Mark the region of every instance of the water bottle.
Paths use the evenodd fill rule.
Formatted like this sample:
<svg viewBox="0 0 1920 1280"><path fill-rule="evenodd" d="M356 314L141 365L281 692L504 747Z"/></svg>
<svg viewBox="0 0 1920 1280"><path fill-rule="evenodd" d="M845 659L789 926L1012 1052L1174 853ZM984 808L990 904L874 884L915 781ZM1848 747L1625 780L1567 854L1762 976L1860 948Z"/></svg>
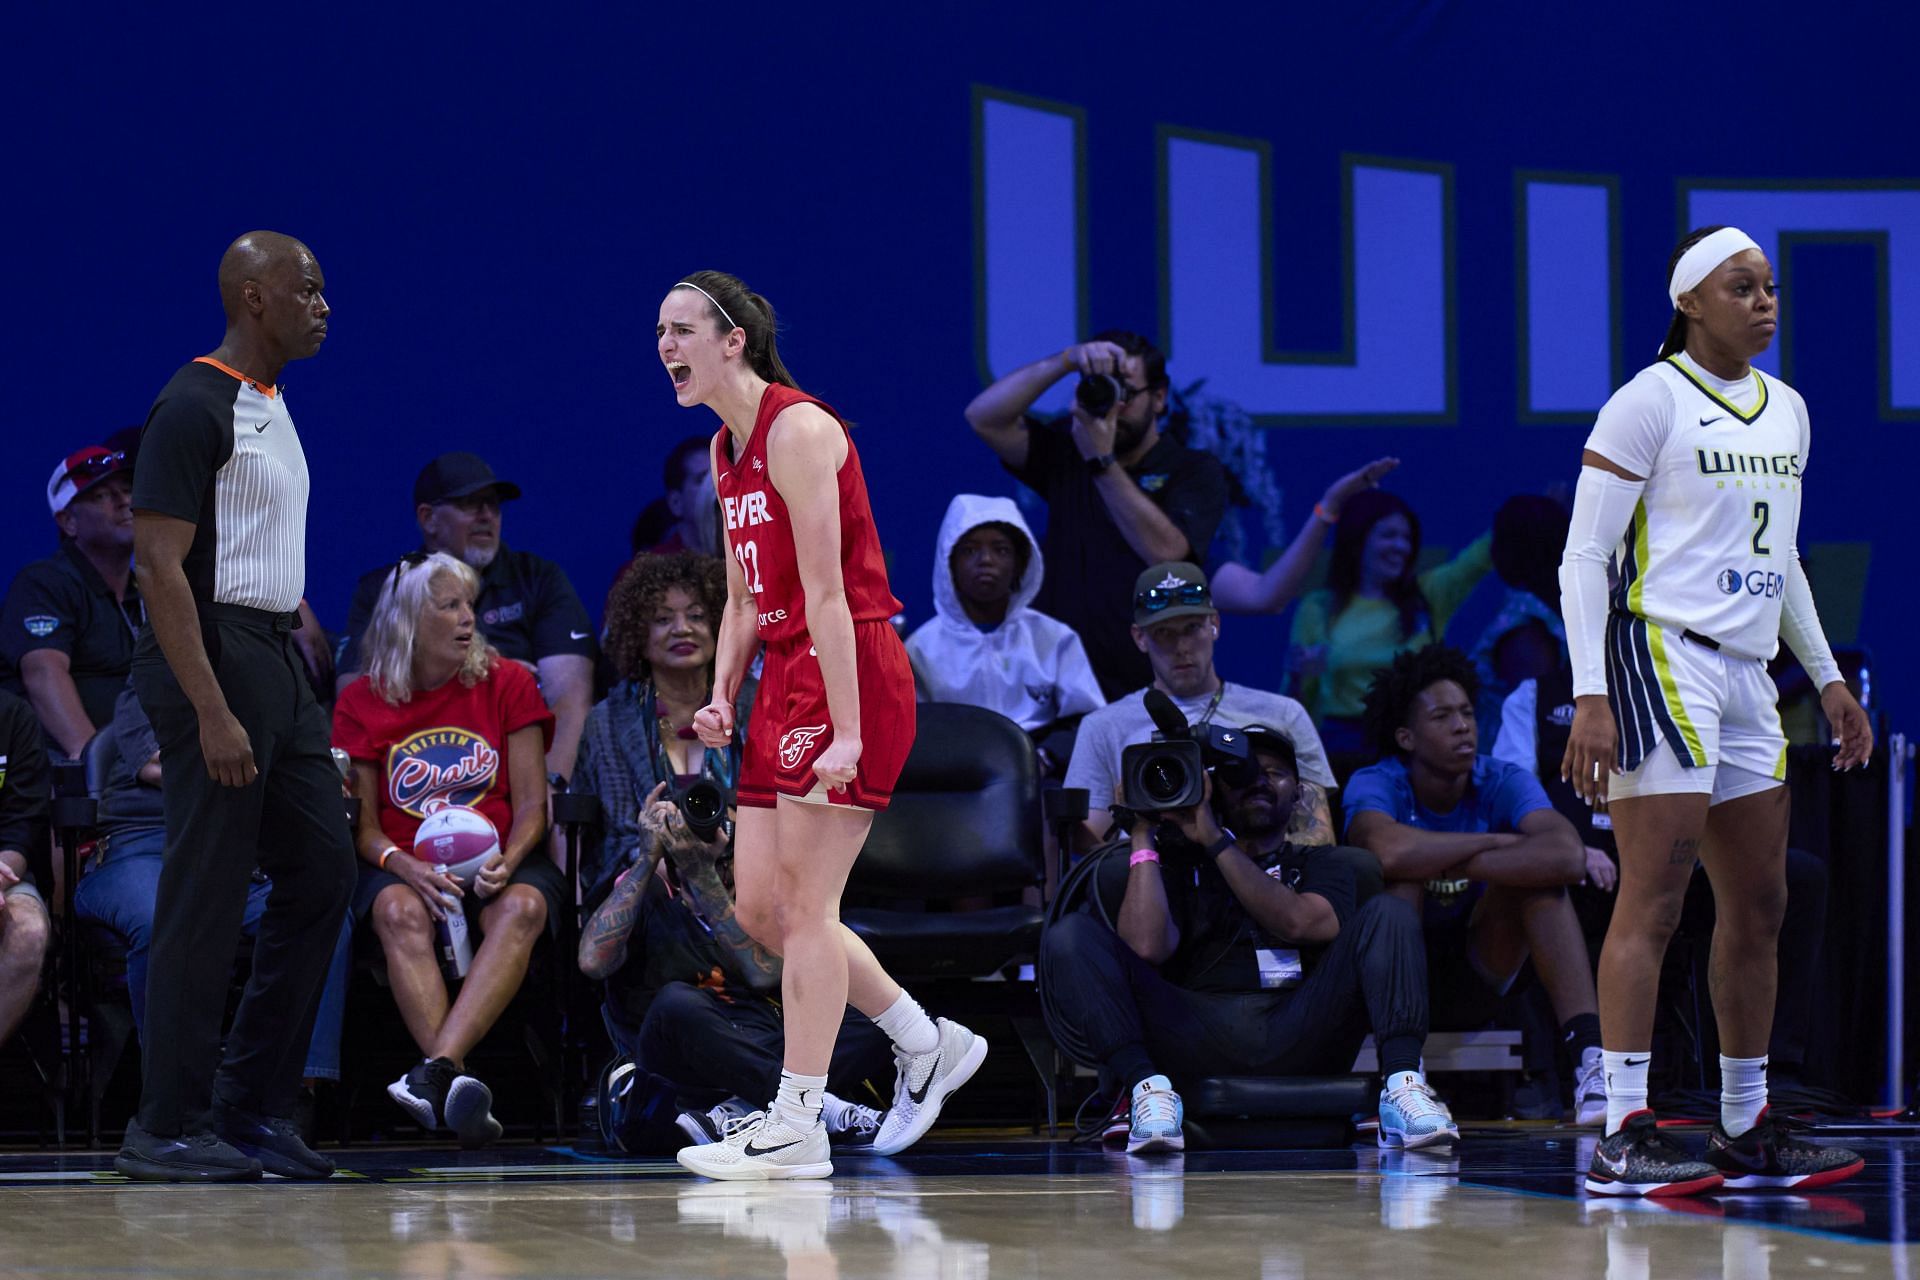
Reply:
<svg viewBox="0 0 1920 1280"><path fill-rule="evenodd" d="M472 959L472 948L462 903L459 898L443 894L441 899L446 913L436 921L436 942L439 961L444 977L449 981L464 978L468 973ZM444 875L449 870L445 864L435 866L436 873Z"/></svg>

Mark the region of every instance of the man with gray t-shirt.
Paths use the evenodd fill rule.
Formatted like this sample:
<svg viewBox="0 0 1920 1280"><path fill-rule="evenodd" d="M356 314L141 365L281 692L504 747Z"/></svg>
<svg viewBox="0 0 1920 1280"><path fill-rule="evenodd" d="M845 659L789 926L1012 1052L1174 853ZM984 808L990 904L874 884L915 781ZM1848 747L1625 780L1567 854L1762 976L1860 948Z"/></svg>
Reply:
<svg viewBox="0 0 1920 1280"><path fill-rule="evenodd" d="M1290 739L1297 755L1300 793L1288 839L1297 845L1334 843L1328 795L1335 784L1318 733L1304 707L1292 698L1227 682L1215 670L1213 656L1220 623L1204 572L1189 562L1162 562L1139 574L1134 586L1132 640L1152 665L1153 686L1169 696L1189 723L1213 722L1236 727L1264 726ZM1082 833L1088 847L1107 836L1123 748L1152 740L1155 729L1140 689L1090 714L1082 721L1064 785L1089 791L1089 814Z"/></svg>

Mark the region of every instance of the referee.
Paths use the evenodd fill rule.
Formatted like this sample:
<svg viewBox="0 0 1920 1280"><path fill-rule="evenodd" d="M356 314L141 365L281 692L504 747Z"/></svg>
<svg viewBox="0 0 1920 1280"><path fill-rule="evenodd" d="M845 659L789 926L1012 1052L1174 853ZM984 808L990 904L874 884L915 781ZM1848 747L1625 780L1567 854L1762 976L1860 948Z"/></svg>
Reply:
<svg viewBox="0 0 1920 1280"><path fill-rule="evenodd" d="M257 1180L264 1169L289 1178L329 1178L334 1166L306 1146L290 1116L324 978L354 883L355 863L327 726L290 638L303 588L309 471L277 380L286 363L315 354L328 329L323 275L308 247L285 235L255 231L233 242L220 261L218 282L228 327L220 347L182 367L160 393L146 421L134 491L136 573L149 618L134 653L132 681L160 742L166 835L152 937L142 1100L114 1167L129 1178L156 1181ZM221 1059L220 1023L250 881L257 864L274 883L257 935L250 977Z"/></svg>

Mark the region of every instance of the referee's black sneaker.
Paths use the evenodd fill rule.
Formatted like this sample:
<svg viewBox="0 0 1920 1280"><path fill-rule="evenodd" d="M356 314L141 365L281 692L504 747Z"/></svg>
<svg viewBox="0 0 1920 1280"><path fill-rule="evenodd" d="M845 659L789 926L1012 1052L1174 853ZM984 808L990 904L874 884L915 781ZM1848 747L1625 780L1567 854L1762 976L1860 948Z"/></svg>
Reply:
<svg viewBox="0 0 1920 1280"><path fill-rule="evenodd" d="M1728 1190L1779 1189L1805 1190L1829 1185L1853 1176L1865 1168L1864 1158L1854 1151L1838 1147L1821 1147L1792 1135L1792 1121L1775 1119L1765 1108L1753 1128L1736 1138L1729 1137L1718 1121L1714 1124L1707 1145L1706 1160L1720 1173Z"/></svg>
<svg viewBox="0 0 1920 1280"><path fill-rule="evenodd" d="M262 1163L246 1155L210 1132L165 1137L148 1133L135 1122L129 1120L121 1148L114 1160L115 1171L135 1181L174 1182L226 1182L259 1180L262 1175Z"/></svg>
<svg viewBox="0 0 1920 1280"><path fill-rule="evenodd" d="M1596 1195L1661 1197L1691 1195L1719 1189L1723 1176L1714 1166L1694 1158L1658 1130L1652 1111L1643 1109L1630 1114L1618 1131L1603 1138L1596 1148L1584 1184L1588 1193Z"/></svg>
<svg viewBox="0 0 1920 1280"><path fill-rule="evenodd" d="M331 1160L313 1151L305 1142L296 1121L264 1116L216 1102L212 1117L214 1131L239 1151L258 1160L264 1171L285 1178L299 1180L325 1180L332 1176L336 1167Z"/></svg>

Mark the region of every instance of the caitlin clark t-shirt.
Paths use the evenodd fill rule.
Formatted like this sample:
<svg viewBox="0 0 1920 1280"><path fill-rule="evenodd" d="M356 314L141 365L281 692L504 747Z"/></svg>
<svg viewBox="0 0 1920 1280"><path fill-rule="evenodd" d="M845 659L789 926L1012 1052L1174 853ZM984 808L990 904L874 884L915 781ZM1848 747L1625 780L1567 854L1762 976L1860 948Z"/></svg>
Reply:
<svg viewBox="0 0 1920 1280"><path fill-rule="evenodd" d="M409 853L420 823L440 802L471 806L485 814L505 841L513 820L507 740L514 731L534 724L542 727L543 747L551 745L555 723L533 676L519 663L496 658L487 677L469 689L456 677L397 706L383 700L363 675L342 691L335 709L333 743L355 759L377 765L382 772L380 824L388 840Z"/></svg>

